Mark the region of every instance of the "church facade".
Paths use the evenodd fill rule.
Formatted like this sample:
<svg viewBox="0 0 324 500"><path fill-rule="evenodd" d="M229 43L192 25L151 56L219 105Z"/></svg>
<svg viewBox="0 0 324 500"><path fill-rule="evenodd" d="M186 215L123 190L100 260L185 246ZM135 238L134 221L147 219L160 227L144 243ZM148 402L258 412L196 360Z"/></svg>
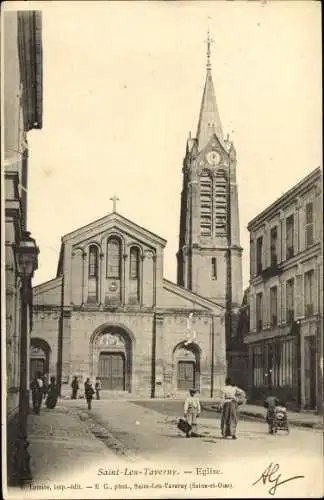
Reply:
<svg viewBox="0 0 324 500"><path fill-rule="evenodd" d="M38 370L57 377L62 393L70 392L71 378L76 375L83 381L88 377L101 379L103 394L120 393L127 395L145 397L178 397L194 387L205 397L217 397L226 375L226 310L229 296L233 303L240 303L242 293L241 254L239 239L235 152L233 144L223 138L211 74L208 42L207 73L196 139L188 139L183 169L177 285L163 277L163 252L167 241L114 211L110 214L90 224L63 236L56 278L34 288L34 324L31 341L30 377Z"/></svg>

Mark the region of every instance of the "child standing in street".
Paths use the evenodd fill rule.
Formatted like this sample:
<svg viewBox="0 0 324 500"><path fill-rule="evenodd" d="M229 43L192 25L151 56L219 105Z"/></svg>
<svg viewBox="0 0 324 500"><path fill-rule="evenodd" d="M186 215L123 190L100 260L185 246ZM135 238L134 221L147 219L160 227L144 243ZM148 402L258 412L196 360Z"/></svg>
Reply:
<svg viewBox="0 0 324 500"><path fill-rule="evenodd" d="M193 433L197 434L197 420L200 416L201 410L200 402L195 389L189 390L190 396L187 397L184 404L184 417L186 420L192 427L191 431L187 432L186 437L191 437Z"/></svg>

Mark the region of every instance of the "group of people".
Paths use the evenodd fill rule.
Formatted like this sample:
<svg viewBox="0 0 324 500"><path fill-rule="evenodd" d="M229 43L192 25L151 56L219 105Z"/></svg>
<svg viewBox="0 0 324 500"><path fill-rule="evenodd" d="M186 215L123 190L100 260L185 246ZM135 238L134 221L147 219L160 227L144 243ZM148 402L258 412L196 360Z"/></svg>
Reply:
<svg viewBox="0 0 324 500"><path fill-rule="evenodd" d="M43 400L45 398L45 404L48 409L54 409L57 403L58 395L58 390L56 382L56 378L53 376L50 377L50 382L48 383L47 377L39 372L36 373L31 383L32 400L33 410L35 414L39 415Z"/></svg>
<svg viewBox="0 0 324 500"><path fill-rule="evenodd" d="M96 399L100 401L101 382L99 378L97 376L95 384L95 388L93 388L90 378L87 378L84 384L84 396L87 402L87 406L90 411L91 409L92 400L95 393ZM77 399L78 395L79 388L79 384L78 377L74 375L71 385L72 390L72 394L71 399Z"/></svg>
<svg viewBox="0 0 324 500"><path fill-rule="evenodd" d="M51 376L49 384L46 375L42 375L38 370L35 375L31 383L32 400L33 412L39 416L43 400L45 400L45 406L49 409L54 409L57 403L58 397L58 389L55 376ZM99 378L96 379L95 388L94 390L89 377L87 378L84 387L84 396L87 402L88 409L90 410L92 401L94 394L96 395L96 399L100 401L101 382ZM78 377L74 376L71 386L72 388L72 394L71 399L78 399L79 384Z"/></svg>
<svg viewBox="0 0 324 500"><path fill-rule="evenodd" d="M239 417L239 406L247 401L245 391L241 389L232 383L231 379L227 377L222 391L221 408L221 434L223 438L231 437L233 439L237 439L236 431ZM185 435L188 437L198 436L197 431L197 425L201 410L199 398L195 389L189 390L190 396L186 398L184 405L184 417L191 428ZM281 410L285 411L285 407L284 403L274 396L271 388L263 406L267 409L266 420L268 424L269 433L273 435L276 431L274 422L276 410L281 406Z"/></svg>
<svg viewBox="0 0 324 500"><path fill-rule="evenodd" d="M236 431L238 420L238 406L245 401L245 392L241 389L234 385L229 377L226 378L225 386L222 391L223 395L221 403L222 410L221 417L221 433L223 438L232 437L232 439L237 439ZM197 436L197 419L199 418L201 411L201 405L195 389L189 390L190 396L185 400L184 407L184 417L191 427L190 431L186 433L187 438Z"/></svg>
<svg viewBox="0 0 324 500"><path fill-rule="evenodd" d="M232 437L232 439L237 439L236 432L239 415L238 409L239 405L245 402L245 392L232 383L231 379L227 377L222 392L221 409L221 433L223 438ZM51 376L49 384L46 376L42 375L38 371L31 383L33 412L39 415L43 399L45 399L45 404L48 409L54 409L57 403L58 395L58 390L55 376ZM184 417L189 424L191 428L186 434L187 438L197 435L198 427L198 419L201 413L201 407L199 398L195 389L189 391L190 396L187 397L184 404ZM97 376L95 384L95 388L93 388L90 378L87 378L84 384L84 396L86 400L88 409L91 410L92 401L95 394L97 400L100 400L101 382ZM266 419L269 426L269 433L273 433L273 420L275 410L280 401L271 393L266 399L264 405L267 409L267 414ZM77 399L79 388L79 381L76 375L71 382L72 394L71 399Z"/></svg>

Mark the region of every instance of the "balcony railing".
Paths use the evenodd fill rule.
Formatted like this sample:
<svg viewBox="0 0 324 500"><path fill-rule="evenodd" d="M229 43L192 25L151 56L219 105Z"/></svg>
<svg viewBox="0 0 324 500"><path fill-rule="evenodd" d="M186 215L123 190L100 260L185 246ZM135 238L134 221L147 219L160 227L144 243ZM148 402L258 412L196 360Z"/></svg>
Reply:
<svg viewBox="0 0 324 500"><path fill-rule="evenodd" d="M262 269L261 275L263 280L265 281L271 278L272 277L277 276L281 274L281 270L279 266L276 264L274 264L263 270Z"/></svg>

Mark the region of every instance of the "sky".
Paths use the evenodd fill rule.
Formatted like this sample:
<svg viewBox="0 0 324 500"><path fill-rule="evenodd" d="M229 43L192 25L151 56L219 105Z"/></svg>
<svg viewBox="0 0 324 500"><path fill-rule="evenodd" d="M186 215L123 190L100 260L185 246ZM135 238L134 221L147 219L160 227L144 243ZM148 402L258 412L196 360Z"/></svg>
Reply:
<svg viewBox="0 0 324 500"><path fill-rule="evenodd" d="M320 3L311 1L255 2L152 2L64 2L36 3L43 12L43 129L29 132L30 157L28 203L28 227L40 246L39 266L34 279L34 285L55 277L61 239L63 235L111 212L112 204L109 198L116 193L119 198L117 212L168 240L164 260L164 276L176 281L176 254L178 247L182 163L189 130L195 137L206 70L206 34L208 25L214 40L211 59L217 101L224 133L229 134L237 150L237 170L244 287L249 283L249 236L246 226L251 219L320 164L322 156L321 51L321 24Z"/></svg>

